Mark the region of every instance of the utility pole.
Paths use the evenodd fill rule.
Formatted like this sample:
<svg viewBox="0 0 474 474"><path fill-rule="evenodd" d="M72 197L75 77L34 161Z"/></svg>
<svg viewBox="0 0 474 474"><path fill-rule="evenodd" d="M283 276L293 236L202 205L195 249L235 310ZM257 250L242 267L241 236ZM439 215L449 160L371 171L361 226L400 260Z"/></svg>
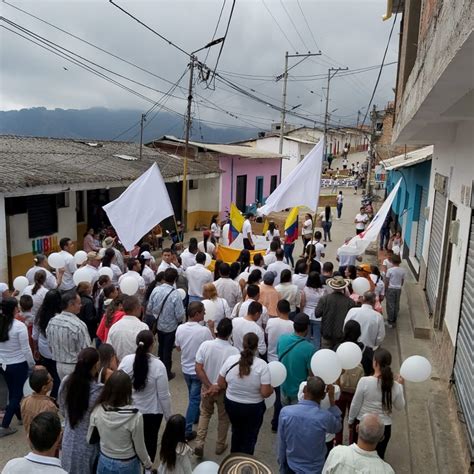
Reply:
<svg viewBox="0 0 474 474"><path fill-rule="evenodd" d="M196 57L191 54L189 66L190 70L188 90L187 107L185 138L185 145L183 165L182 199L182 217L181 221L185 231L187 228L187 181L188 159L189 141L191 126L191 119L193 92L192 90L193 86L193 79L194 65Z"/></svg>
<svg viewBox="0 0 474 474"><path fill-rule="evenodd" d="M358 128L359 127L360 119L361 112L362 111L358 110L357 115L357 123L356 127Z"/></svg>
<svg viewBox="0 0 474 474"><path fill-rule="evenodd" d="M329 68L328 71L327 83L326 100L325 110L324 129L324 145L325 149L323 153L324 158L326 158L327 141L327 136L329 117L329 103L330 83L331 79L340 71L348 70L348 67L342 68Z"/></svg>
<svg viewBox="0 0 474 474"><path fill-rule="evenodd" d="M322 55L320 51L317 53L313 53L309 52L306 54L288 54L288 52L285 53L285 66L284 73L276 77L277 83L280 79L284 78L283 87L282 101L281 122L280 128L279 149L279 153L282 154L283 152L283 146L286 111L287 85L288 74L288 70L292 69L309 57ZM294 58L292 57L301 58L301 60L292 66L293 67L288 68L288 58ZM280 159L280 166L279 181L281 184L282 174L282 162Z"/></svg>
<svg viewBox="0 0 474 474"><path fill-rule="evenodd" d="M140 130L140 144L139 155L140 161L142 158L143 141L143 137L144 123L146 120L146 114L141 113Z"/></svg>
<svg viewBox="0 0 474 474"><path fill-rule="evenodd" d="M377 116L376 105L373 105L373 109L371 113L371 131L370 148L370 152L368 158L368 163L366 185L366 194L371 195L371 187L370 182L373 162L375 157L375 152L376 124Z"/></svg>

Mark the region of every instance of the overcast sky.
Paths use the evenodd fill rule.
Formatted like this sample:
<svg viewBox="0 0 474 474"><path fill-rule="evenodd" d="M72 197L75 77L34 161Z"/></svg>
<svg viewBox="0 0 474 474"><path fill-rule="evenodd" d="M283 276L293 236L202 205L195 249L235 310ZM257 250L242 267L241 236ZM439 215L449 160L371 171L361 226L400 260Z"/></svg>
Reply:
<svg viewBox="0 0 474 474"><path fill-rule="evenodd" d="M229 31L217 69L227 78L271 102L281 105L282 83L271 78L283 72L285 50L291 53L322 50L323 55L305 61L289 72L287 104L315 120L323 120L326 81L322 78L308 78L303 76L327 74L327 68L344 66L354 69L380 65L393 20L382 21L387 1L329 0L283 0L284 8L280 0L237 0ZM127 92L2 28L1 33L1 110L41 106L52 108L87 108L91 107L124 108L145 111L151 106L148 102ZM87 0L27 1L7 0L13 4L27 11L173 82L177 80L185 70L188 58L113 6L108 0ZM188 52L197 49L212 40L223 0L155 0L146 2L135 0L115 0L118 4ZM214 91L197 82L193 113L207 120L238 126L253 124L262 128L279 118L279 113L234 92L218 82ZM158 78L132 67L2 3L2 16L102 66L161 91L167 91L171 86ZM331 81L330 100L331 122L344 124L355 123L358 109L364 114L379 70L371 71L347 77L336 77ZM392 99L396 75L396 64L384 68L374 103L381 108ZM187 74L166 105L181 113L185 113L188 78ZM161 94L113 76L117 80L155 101L161 98ZM226 0L216 37L223 36L229 17L232 0ZM386 59L387 63L397 60L398 29L396 24ZM198 54L200 60L214 67L220 45ZM240 118L235 118L221 111L212 110L208 100ZM289 121L299 124L309 124L295 117ZM299 59L291 58L289 65L294 65Z"/></svg>

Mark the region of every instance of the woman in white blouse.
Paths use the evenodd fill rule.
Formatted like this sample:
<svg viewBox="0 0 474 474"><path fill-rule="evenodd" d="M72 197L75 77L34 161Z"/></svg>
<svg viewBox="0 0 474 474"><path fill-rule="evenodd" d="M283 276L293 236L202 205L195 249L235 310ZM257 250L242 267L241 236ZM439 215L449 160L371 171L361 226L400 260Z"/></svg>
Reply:
<svg viewBox="0 0 474 474"><path fill-rule="evenodd" d="M404 379L400 376L395 379L390 366L392 359L390 352L380 347L374 352L373 363L374 375L360 378L351 405L348 418L349 428L353 430L354 442L357 442L357 430L355 429L362 416L368 413L378 414L384 423L385 427L384 438L378 444L376 449L379 456L384 459L386 449L391 436L391 432L392 418L391 417L392 409L402 410L405 406L405 402L403 390Z"/></svg>
<svg viewBox="0 0 474 474"><path fill-rule="evenodd" d="M286 269L281 272L280 277L280 283L275 287L276 291L280 294L280 299L286 299L290 304L290 311L294 316L296 312L296 308L299 308L301 303L301 292L298 287L298 286L292 283L292 275L290 270Z"/></svg>
<svg viewBox="0 0 474 474"><path fill-rule="evenodd" d="M46 272L42 270L38 270L34 276L34 284L27 286L23 291L22 295L27 295L31 296L33 301L33 305L31 309L31 315L33 319L36 315L39 309L43 302L44 298L48 291L48 290L45 286L46 279L47 277Z"/></svg>
<svg viewBox="0 0 474 474"><path fill-rule="evenodd" d="M231 310L226 300L218 296L216 286L212 283L208 283L203 286L203 302L207 307L207 304L211 304L211 307L214 309L213 314L209 314L206 312L205 316L205 320L212 334L216 333L217 326L222 319L231 317ZM210 303L205 303L206 300Z"/></svg>
<svg viewBox="0 0 474 474"><path fill-rule="evenodd" d="M307 283L302 292L301 303L302 312L308 315L310 319L310 333L308 333L308 337L313 344L316 350L319 350L321 337L321 318L315 318L315 309L320 299L326 293L322 286L320 275L318 272L310 272L308 276Z"/></svg>
<svg viewBox="0 0 474 474"><path fill-rule="evenodd" d="M265 235L266 241L270 241L271 242L274 238L275 237L280 237L280 233L274 221L270 221L269 224L268 229Z"/></svg>
<svg viewBox="0 0 474 474"><path fill-rule="evenodd" d="M23 386L28 376L28 367L34 365L33 356L29 345L27 328L25 324L15 319L19 311L17 299L13 297L8 297L3 299L0 305L0 373L4 378L6 382L8 390L8 402L0 429L0 438L14 433L18 430L9 427L14 414L21 421L20 408L20 403L23 396Z"/></svg>
<svg viewBox="0 0 474 474"><path fill-rule="evenodd" d="M132 380L133 390L132 394L133 406L138 409L143 416L145 443L148 453L153 463L156 453L159 428L164 415L166 421L171 415L171 405L167 373L164 365L157 357L152 354L152 349L154 340L153 333L147 329L138 333L136 338L137 348L135 354L128 355L123 358L118 368L128 374Z"/></svg>
<svg viewBox="0 0 474 474"><path fill-rule="evenodd" d="M113 248L108 248L110 249L106 249L104 255L102 259L101 267L110 267L113 273L112 279L112 283L116 286L118 286L118 281L122 273L120 267L116 263L116 257L115 252Z"/></svg>
<svg viewBox="0 0 474 474"><path fill-rule="evenodd" d="M253 455L259 432L266 409L264 399L269 397L274 392L270 382L270 373L267 363L258 357L257 351L258 343L258 336L254 333L247 333L243 339L243 351L238 355L230 356L224 363L221 369L217 384L221 390L226 390L225 405L232 427L231 452L239 452Z"/></svg>
<svg viewBox="0 0 474 474"><path fill-rule="evenodd" d="M313 220L311 214L305 214L305 219L302 227L302 231L303 249L305 249L307 244L311 241L312 237L313 229Z"/></svg>

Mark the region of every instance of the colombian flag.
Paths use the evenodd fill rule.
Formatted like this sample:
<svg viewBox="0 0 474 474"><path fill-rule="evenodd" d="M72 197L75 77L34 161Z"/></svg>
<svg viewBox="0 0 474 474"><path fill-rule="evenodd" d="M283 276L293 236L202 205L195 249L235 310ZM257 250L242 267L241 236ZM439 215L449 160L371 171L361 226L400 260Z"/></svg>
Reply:
<svg viewBox="0 0 474 474"><path fill-rule="evenodd" d="M231 203L230 211L229 215L230 219L229 233L228 236L229 244L233 242L242 231L243 224L244 222L244 218L241 214L239 210L234 203Z"/></svg>
<svg viewBox="0 0 474 474"><path fill-rule="evenodd" d="M292 243L298 239L298 222L299 208L297 207L293 207L286 218L285 225L286 243Z"/></svg>

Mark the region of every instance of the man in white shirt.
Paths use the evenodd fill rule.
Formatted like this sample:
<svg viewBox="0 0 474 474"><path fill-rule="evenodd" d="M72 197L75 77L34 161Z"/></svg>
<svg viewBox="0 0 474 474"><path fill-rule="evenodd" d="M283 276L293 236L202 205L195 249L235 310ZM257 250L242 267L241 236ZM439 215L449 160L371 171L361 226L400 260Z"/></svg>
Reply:
<svg viewBox="0 0 474 474"><path fill-rule="evenodd" d="M55 456L61 444L62 434L61 422L57 414L50 412L42 412L35 416L31 423L28 434L28 440L32 451L22 458L11 459L2 470L2 474L66 474L66 471L62 469L60 460Z"/></svg>
<svg viewBox="0 0 474 474"><path fill-rule="evenodd" d="M138 289L137 294L144 294L146 286L144 278L139 274L140 266L139 260L134 257L128 257L126 264L127 268L127 272L121 275L118 281L119 285L123 279L127 277L131 277L137 280L138 284Z"/></svg>
<svg viewBox="0 0 474 474"><path fill-rule="evenodd" d="M315 254L313 258L319 262L321 263L322 258L326 257L325 256L325 245L320 242L322 238L322 234L320 231L316 231L314 235L314 239L307 243L306 248L310 245L314 245L315 249Z"/></svg>
<svg viewBox="0 0 474 474"><path fill-rule="evenodd" d="M228 429L230 422L224 404L225 391L218 388L217 383L220 370L223 364L229 356L239 354L238 349L231 345L228 340L232 332L232 321L224 317L218 324L216 338L210 341L206 341L201 344L196 355L196 373L201 381L202 385L200 413L195 450L195 455L199 458L203 458L203 451L210 420L214 412L214 404L217 408L218 420L216 447L215 451L216 455L220 455L226 450L227 446L226 442Z"/></svg>
<svg viewBox="0 0 474 474"><path fill-rule="evenodd" d="M201 326L199 323L204 320L205 308L201 302L196 301L189 304L187 311L188 321L177 328L175 341L176 349L181 352L181 363L183 375L188 389L188 394L189 400L186 415L186 424L185 435L187 441L195 439L197 435L196 431L192 430L193 424L197 422L199 417L199 407L201 400L201 380L196 374L196 354L201 344L205 341L209 341L213 339L211 332L207 326Z"/></svg>
<svg viewBox="0 0 474 474"><path fill-rule="evenodd" d="M356 233L357 235L361 233L365 230L366 224L368 223L369 219L368 215L366 214L365 207L361 207L359 212L356 216L354 222L356 225Z"/></svg>
<svg viewBox="0 0 474 474"><path fill-rule="evenodd" d="M387 270L384 281L385 285L385 291L388 325L391 327L396 324L399 312L401 292L406 274L405 269L399 267L401 260L400 255L392 255L391 258L392 267Z"/></svg>
<svg viewBox="0 0 474 474"><path fill-rule="evenodd" d="M291 271L291 267L283 261L284 257L284 251L280 248L276 250L275 255L277 260L273 263L268 266L267 271L271 271L275 273L275 278L273 286L277 286L280 282L280 277L281 271L287 269Z"/></svg>
<svg viewBox="0 0 474 474"><path fill-rule="evenodd" d="M359 308L353 308L349 310L344 321L344 326L349 320L354 320L358 322L361 328L361 334L359 341L365 345L373 349L379 346L383 341L385 337L385 329L382 315L374 309L376 301L376 296L374 292L369 291L364 293L363 298L363 305Z"/></svg>
<svg viewBox="0 0 474 474"><path fill-rule="evenodd" d="M255 218L253 213L248 213L242 227L244 249L251 250L255 249L252 227L251 223Z"/></svg>
<svg viewBox="0 0 474 474"><path fill-rule="evenodd" d="M186 271L186 277L188 281L188 293L190 302L197 301L201 301L203 298L203 286L208 283L213 283L213 274L204 266L206 259L206 254L202 252L198 252L196 255L196 265L189 267Z"/></svg>
<svg viewBox="0 0 474 474"><path fill-rule="evenodd" d="M243 317L237 317L232 320L233 329L232 333L233 345L241 352L243 349L243 339L246 334L252 332L256 334L258 338L258 350L261 355L266 354L266 347L263 329L255 322L258 321L262 315L263 309L262 305L256 301L252 301L249 306L247 315Z"/></svg>
<svg viewBox="0 0 474 474"><path fill-rule="evenodd" d="M357 261L362 261L362 256L352 255L346 255L342 254L344 247L348 245L352 238L353 237L346 237L342 246L338 248L337 253L336 259L339 263L339 268L338 270L340 274L344 276L345 269L349 266L354 266Z"/></svg>
<svg viewBox="0 0 474 474"><path fill-rule="evenodd" d="M367 414L362 416L359 424L356 428L358 432L358 441L348 446L340 445L333 448L330 452L323 468L322 474L343 474L361 472L384 474L394 474L395 472L388 463L384 462L378 455L376 449L377 444L383 439L385 426L383 422L379 416L375 414Z"/></svg>
<svg viewBox="0 0 474 474"><path fill-rule="evenodd" d="M162 252L162 260L157 270L157 273L162 272L163 272L168 268L173 268L178 269L178 267L174 264L173 259L173 253L171 249L169 248L164 248Z"/></svg>
<svg viewBox="0 0 474 474"><path fill-rule="evenodd" d="M68 291L74 288L75 284L73 280L73 275L77 268L74 258L71 252L73 252L74 248L74 244L69 237L65 237L60 240L59 245L61 250L58 254L62 255L65 261L64 271L59 289L63 292Z"/></svg>
<svg viewBox="0 0 474 474"><path fill-rule="evenodd" d="M141 275L145 282L146 287L147 286L152 283L155 279L155 272L151 269L150 264L152 257L151 253L147 251L145 251L140 254L140 258L143 262L144 263L142 273L142 275Z"/></svg>
<svg viewBox="0 0 474 474"><path fill-rule="evenodd" d="M99 278L99 274L98 269L101 261L101 257L99 256L97 252L92 251L87 253L87 264L82 268L81 272L87 272L87 275L89 275L88 281L91 283L91 287L93 287L95 283Z"/></svg>
<svg viewBox="0 0 474 474"><path fill-rule="evenodd" d="M230 278L230 266L226 263L222 263L219 268L220 278L215 281L214 284L217 290L218 296L226 300L231 310L242 300L242 293L239 284L235 281Z"/></svg>
<svg viewBox="0 0 474 474"><path fill-rule="evenodd" d="M247 285L247 298L244 302L240 303L235 306L231 315L231 319L238 317L243 317L247 315L250 304L254 301L258 302L260 295L260 286L253 284ZM263 329L266 325L269 318L268 311L266 307L262 305L262 309L261 316L257 322L258 325Z"/></svg>
<svg viewBox="0 0 474 474"><path fill-rule="evenodd" d="M118 359L121 360L127 355L135 353L137 345L135 340L138 333L144 330L149 330L148 325L141 321L142 309L140 302L136 296L126 296L123 301L123 310L126 314L119 321L112 325L109 331L107 339L107 343L111 344L114 348Z"/></svg>

